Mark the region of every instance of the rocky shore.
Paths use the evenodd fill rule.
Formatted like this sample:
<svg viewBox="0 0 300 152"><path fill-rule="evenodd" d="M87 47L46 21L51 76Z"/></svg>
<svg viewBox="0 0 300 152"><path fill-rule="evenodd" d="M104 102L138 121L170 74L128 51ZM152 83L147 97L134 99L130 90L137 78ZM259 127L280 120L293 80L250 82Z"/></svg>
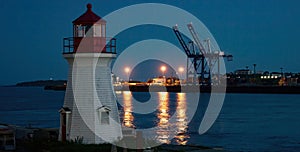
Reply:
<svg viewBox="0 0 300 152"><path fill-rule="evenodd" d="M177 152L221 152L225 151L221 148L214 148L202 146L188 145L173 145L165 144L155 147L144 150L125 149L120 147L116 147L110 144L90 144L88 145L76 142L61 142L57 141L58 137L58 128L37 128L25 127L13 126L9 125L14 128L15 128L16 148L15 152L83 152L81 151L88 152L125 152L123 151L132 152L170 152L168 151Z"/></svg>

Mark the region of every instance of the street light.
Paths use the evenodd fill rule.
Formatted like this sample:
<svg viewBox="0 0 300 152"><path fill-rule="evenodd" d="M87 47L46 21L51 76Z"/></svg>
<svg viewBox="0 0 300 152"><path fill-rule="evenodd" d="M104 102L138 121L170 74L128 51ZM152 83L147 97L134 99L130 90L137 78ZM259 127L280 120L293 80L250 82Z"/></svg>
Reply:
<svg viewBox="0 0 300 152"><path fill-rule="evenodd" d="M283 78L284 77L283 74L283 68L282 67L280 68L281 72L281 77Z"/></svg>
<svg viewBox="0 0 300 152"><path fill-rule="evenodd" d="M181 77L183 77L182 74L184 72L184 68L183 67L179 67L178 70L180 74Z"/></svg>
<svg viewBox="0 0 300 152"><path fill-rule="evenodd" d="M131 71L129 67L125 67L124 70L128 78L128 82L129 80L129 75L130 71Z"/></svg>
<svg viewBox="0 0 300 152"><path fill-rule="evenodd" d="M161 72L162 70L163 76L165 76L166 66L161 66L160 68Z"/></svg>
<svg viewBox="0 0 300 152"><path fill-rule="evenodd" d="M166 82L165 74L166 68L166 66L161 66L160 69L162 71L163 75L163 80L165 84Z"/></svg>

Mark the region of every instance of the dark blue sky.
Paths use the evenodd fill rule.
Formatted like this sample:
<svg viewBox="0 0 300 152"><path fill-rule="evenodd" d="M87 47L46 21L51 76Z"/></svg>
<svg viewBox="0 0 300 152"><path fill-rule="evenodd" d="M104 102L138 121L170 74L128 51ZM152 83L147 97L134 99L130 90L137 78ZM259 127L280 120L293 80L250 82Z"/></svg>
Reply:
<svg viewBox="0 0 300 152"><path fill-rule="evenodd" d="M243 68L247 65L257 64L257 70L279 71L282 66L285 71L300 72L299 52L300 20L300 1L296 0L289 0L285 1L281 0L253 0L249 1L243 0L197 0L185 1L181 0L163 1L133 0L88 1L54 0L50 1L38 0L19 1L13 0L0 0L0 6L1 22L0 27L2 36L0 38L1 45L0 68L1 73L0 80L0 85L11 84L22 81L27 81L41 79L48 79L52 77L55 79L66 79L67 71L68 66L61 54L62 48L62 38L72 36L72 21L86 11L86 3L92 3L94 12L101 16L105 16L111 12L126 6L139 3L152 2L169 4L183 9L191 13L200 19L208 28L214 36L218 43L221 49L234 55L234 62L226 64L227 71L232 71L238 68Z"/></svg>

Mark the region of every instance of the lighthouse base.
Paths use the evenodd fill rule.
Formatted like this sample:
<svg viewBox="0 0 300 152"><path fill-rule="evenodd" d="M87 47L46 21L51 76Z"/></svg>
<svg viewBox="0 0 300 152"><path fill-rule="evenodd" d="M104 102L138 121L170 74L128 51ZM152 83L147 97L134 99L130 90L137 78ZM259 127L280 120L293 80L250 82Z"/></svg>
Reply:
<svg viewBox="0 0 300 152"><path fill-rule="evenodd" d="M69 64L69 71L68 80L63 109L65 110L60 110L61 116L60 136L60 140L77 141L88 144L111 143L116 141L122 138L122 134L116 100L113 91L110 65L112 60L115 56L115 54L96 53L78 53L76 54L65 54L64 56Z"/></svg>

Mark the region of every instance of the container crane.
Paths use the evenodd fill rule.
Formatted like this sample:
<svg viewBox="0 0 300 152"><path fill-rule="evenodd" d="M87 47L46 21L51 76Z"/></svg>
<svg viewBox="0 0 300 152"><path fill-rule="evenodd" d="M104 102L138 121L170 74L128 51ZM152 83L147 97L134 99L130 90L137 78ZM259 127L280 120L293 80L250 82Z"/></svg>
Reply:
<svg viewBox="0 0 300 152"><path fill-rule="evenodd" d="M212 52L209 38L203 42L206 42L206 47L203 45L194 29L192 23L191 23L187 25L187 26L192 36L194 41L191 40L185 37L185 38L189 40L187 45L181 33L178 29L178 27L176 24L173 28L173 30L178 40L185 52L188 58L187 59L187 65L186 76L188 80L188 77L189 73L193 73L193 83L195 83L198 78L200 75L200 79L199 83L203 85L211 85L211 71L212 69L215 65L217 62L217 72L218 80L220 80L220 58L226 57L228 61L232 61L233 56L218 50L219 51ZM191 65L189 62L192 61Z"/></svg>

